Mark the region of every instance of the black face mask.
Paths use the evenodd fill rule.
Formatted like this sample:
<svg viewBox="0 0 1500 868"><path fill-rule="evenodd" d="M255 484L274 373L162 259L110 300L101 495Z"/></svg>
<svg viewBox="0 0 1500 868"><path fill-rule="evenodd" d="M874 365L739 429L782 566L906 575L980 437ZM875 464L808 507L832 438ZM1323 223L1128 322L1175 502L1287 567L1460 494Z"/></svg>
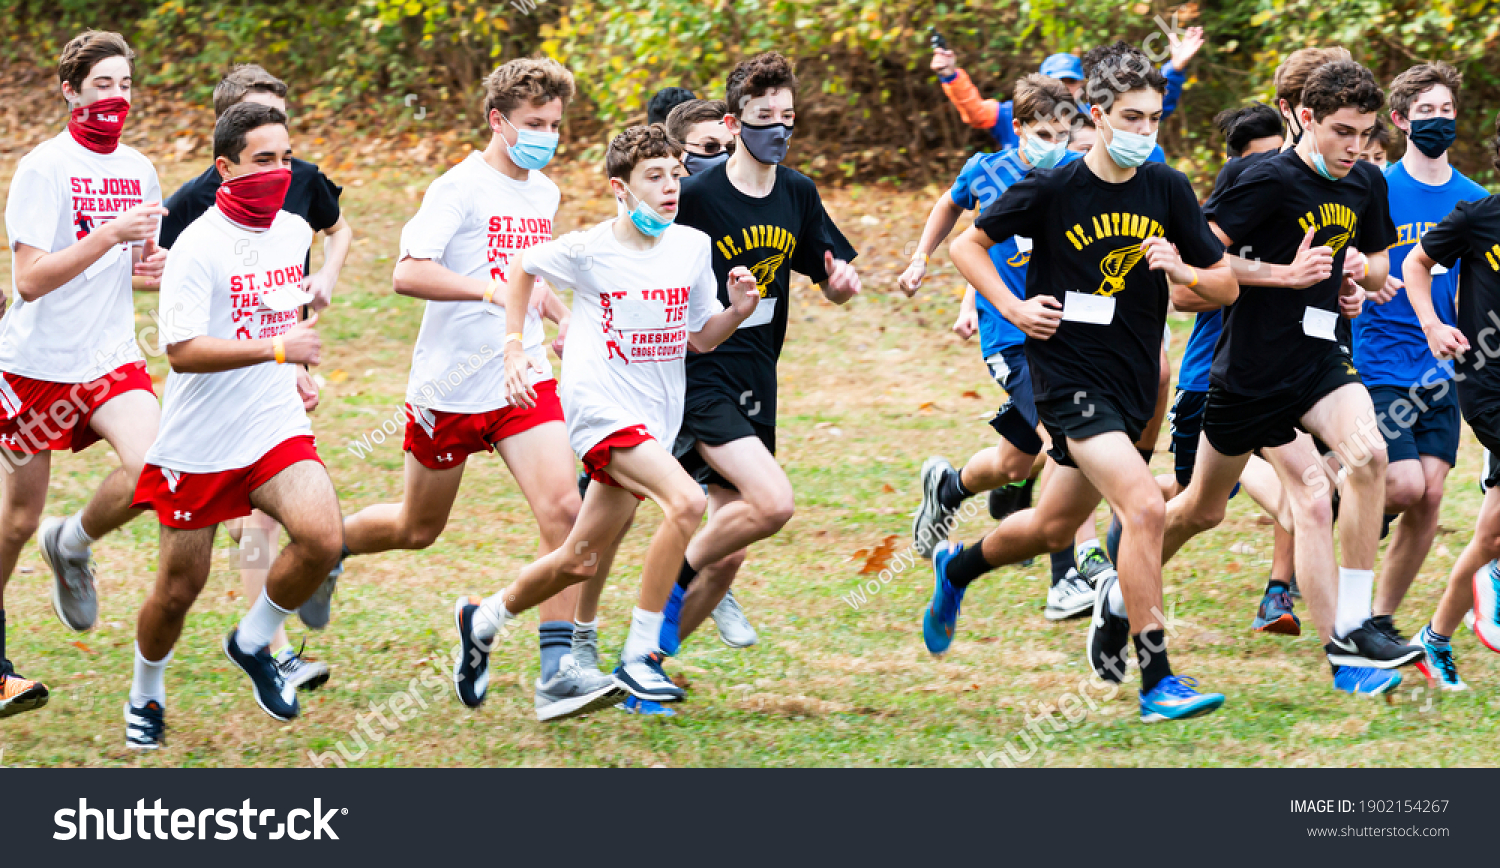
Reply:
<svg viewBox="0 0 1500 868"><path fill-rule="evenodd" d="M1456 120L1448 118L1430 118L1411 121L1410 141L1426 156L1431 159L1436 159L1448 150L1456 139Z"/></svg>
<svg viewBox="0 0 1500 868"><path fill-rule="evenodd" d="M793 126L779 123L755 126L742 122L740 138L752 157L762 164L771 165L780 164L785 157L788 142L793 132Z"/></svg>
<svg viewBox="0 0 1500 868"><path fill-rule="evenodd" d="M690 151L684 151L682 162L689 175L698 175L722 163L727 162L729 154L726 150L717 154L710 156L699 155Z"/></svg>

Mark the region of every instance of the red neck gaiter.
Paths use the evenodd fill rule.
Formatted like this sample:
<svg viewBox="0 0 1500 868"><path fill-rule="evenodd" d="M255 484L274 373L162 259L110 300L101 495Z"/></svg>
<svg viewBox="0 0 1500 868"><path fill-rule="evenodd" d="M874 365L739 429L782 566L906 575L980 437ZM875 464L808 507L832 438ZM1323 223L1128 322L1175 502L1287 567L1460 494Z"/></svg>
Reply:
<svg viewBox="0 0 1500 868"><path fill-rule="evenodd" d="M109 154L116 150L130 106L129 102L121 97L110 97L72 110L68 128L75 141L82 146L96 153Z"/></svg>
<svg viewBox="0 0 1500 868"><path fill-rule="evenodd" d="M216 193L216 204L221 213L232 222L252 229L263 230L270 227L276 215L282 207L293 174L288 166L237 176L222 182Z"/></svg>

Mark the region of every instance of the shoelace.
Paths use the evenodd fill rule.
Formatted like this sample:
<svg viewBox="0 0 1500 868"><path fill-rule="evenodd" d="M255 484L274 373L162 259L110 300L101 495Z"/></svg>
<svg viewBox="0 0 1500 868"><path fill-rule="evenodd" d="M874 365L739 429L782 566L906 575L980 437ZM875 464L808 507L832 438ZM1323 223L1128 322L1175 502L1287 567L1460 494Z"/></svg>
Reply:
<svg viewBox="0 0 1500 868"><path fill-rule="evenodd" d="M1198 694L1197 688L1198 684L1197 678L1181 676L1169 676L1161 681L1157 689L1171 697L1190 697Z"/></svg>
<svg viewBox="0 0 1500 868"><path fill-rule="evenodd" d="M1279 591L1270 595L1272 602L1278 609L1289 612L1293 609L1293 604L1289 592L1285 591Z"/></svg>
<svg viewBox="0 0 1500 868"><path fill-rule="evenodd" d="M1428 645L1432 655L1436 660L1446 682L1456 682L1458 678L1455 660L1451 645L1443 646Z"/></svg>

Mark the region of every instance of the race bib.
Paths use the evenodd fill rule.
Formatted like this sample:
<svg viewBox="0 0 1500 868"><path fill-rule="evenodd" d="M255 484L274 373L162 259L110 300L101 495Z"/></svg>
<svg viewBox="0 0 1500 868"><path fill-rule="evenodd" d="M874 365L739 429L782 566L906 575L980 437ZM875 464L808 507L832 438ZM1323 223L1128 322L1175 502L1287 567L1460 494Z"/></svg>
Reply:
<svg viewBox="0 0 1500 868"><path fill-rule="evenodd" d="M1112 322L1116 306L1116 297L1068 291L1064 300L1063 321L1103 325L1108 325Z"/></svg>
<svg viewBox="0 0 1500 868"><path fill-rule="evenodd" d="M657 300L633 299L628 297L614 299L611 304L612 316L611 324L616 330L625 331L658 330L666 328L666 319L665 302Z"/></svg>
<svg viewBox="0 0 1500 868"><path fill-rule="evenodd" d="M85 269L83 273L86 279L92 279L99 274L112 267L117 263L122 255L129 256L130 245L126 244L113 246L90 266Z"/></svg>
<svg viewBox="0 0 1500 868"><path fill-rule="evenodd" d="M313 293L304 291L298 286L287 285L260 295L259 299L261 306L276 312L282 312L295 309L310 302L313 297Z"/></svg>
<svg viewBox="0 0 1500 868"><path fill-rule="evenodd" d="M760 299L753 314L740 324L739 328L745 328L766 325L772 322L778 298L773 297L766 297Z"/></svg>
<svg viewBox="0 0 1500 868"><path fill-rule="evenodd" d="M1307 336L1336 342L1335 328L1339 314L1310 306L1305 308L1303 323L1304 332Z"/></svg>

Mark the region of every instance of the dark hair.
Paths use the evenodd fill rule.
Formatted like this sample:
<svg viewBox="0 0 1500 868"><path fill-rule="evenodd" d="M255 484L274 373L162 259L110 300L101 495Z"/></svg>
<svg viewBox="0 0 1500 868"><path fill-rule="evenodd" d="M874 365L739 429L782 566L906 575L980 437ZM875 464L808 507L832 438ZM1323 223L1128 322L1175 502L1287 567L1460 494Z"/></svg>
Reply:
<svg viewBox="0 0 1500 868"><path fill-rule="evenodd" d="M682 146L669 136L665 128L659 124L630 127L611 140L605 155L605 165L607 177L620 179L627 182L634 167L645 160L664 157L679 158L683 152Z"/></svg>
<svg viewBox="0 0 1500 868"><path fill-rule="evenodd" d="M1076 112L1073 99L1067 88L1060 80L1036 73L1031 73L1018 80L1015 86L1013 100L1013 118L1018 121L1056 120L1069 121ZM1063 113L1058 112L1059 106L1069 106Z"/></svg>
<svg viewBox="0 0 1500 868"><path fill-rule="evenodd" d="M1087 77L1086 92L1088 100L1099 105L1103 111L1108 112L1117 96L1137 90L1152 89L1164 95L1167 82L1163 75L1142 51L1122 40L1110 45L1096 47L1085 54L1082 60Z"/></svg>
<svg viewBox="0 0 1500 868"><path fill-rule="evenodd" d="M244 100L249 93L269 93L282 98L287 97L288 87L283 81L275 77L258 65L250 64L242 64L236 66L213 90L213 101L216 117L223 115L228 108Z"/></svg>
<svg viewBox="0 0 1500 868"><path fill-rule="evenodd" d="M287 119L286 114L275 108L263 104L243 102L230 107L217 119L214 129L214 157L224 156L238 165L240 156L247 145L247 137L250 132L263 126L277 124L285 126Z"/></svg>
<svg viewBox="0 0 1500 868"><path fill-rule="evenodd" d="M1440 61L1433 63L1423 63L1406 70L1395 78L1390 86L1389 99L1391 109L1399 115L1408 120L1411 103L1427 91L1438 85L1446 86L1452 94L1456 110L1463 77L1460 72L1446 63Z"/></svg>
<svg viewBox="0 0 1500 868"><path fill-rule="evenodd" d="M684 142L692 127L700 123L709 122L722 122L728 111L726 102L722 100L693 99L679 104L671 110L666 119L665 126L669 134L677 141Z"/></svg>
<svg viewBox="0 0 1500 868"><path fill-rule="evenodd" d="M1227 150L1230 156L1241 156L1250 142L1260 138L1279 137L1284 134L1281 114L1274 108L1258 101L1247 106L1221 111L1214 119L1214 123L1226 140Z"/></svg>
<svg viewBox="0 0 1500 868"><path fill-rule="evenodd" d="M1497 113L1495 123L1495 130L1494 135L1487 143L1493 152L1492 163L1493 167L1500 172L1500 113Z"/></svg>
<svg viewBox="0 0 1500 868"><path fill-rule="evenodd" d="M565 108L576 92L572 74L557 61L547 58L518 58L501 65L486 77L483 84L485 92L484 114L486 127L491 110L498 110L503 115L507 115L523 103L527 103L534 107L541 107L555 100L561 100Z"/></svg>
<svg viewBox="0 0 1500 868"><path fill-rule="evenodd" d="M121 34L109 31L87 30L76 36L64 46L58 61L58 78L60 82L67 82L75 92L81 91L88 73L101 61L116 56L124 57L133 66L135 54Z"/></svg>
<svg viewBox="0 0 1500 868"><path fill-rule="evenodd" d="M1371 133L1368 146L1378 145L1389 154L1393 138L1390 125L1382 118L1377 118L1377 122Z"/></svg>
<svg viewBox="0 0 1500 868"><path fill-rule="evenodd" d="M1345 60L1326 64L1313 71L1309 76L1301 98L1301 104L1312 110L1314 120L1320 122L1330 115L1346 107L1356 108L1360 113L1376 113L1386 101L1370 70L1355 62Z"/></svg>
<svg viewBox="0 0 1500 868"><path fill-rule="evenodd" d="M1352 60L1349 51L1341 47L1303 48L1290 54L1276 70L1273 81L1278 111L1282 100L1286 101L1289 107L1294 108L1300 103L1306 82L1313 71L1331 62Z"/></svg>
<svg viewBox="0 0 1500 868"><path fill-rule="evenodd" d="M658 90L649 100L647 108L647 123L653 124L664 123L672 110L678 105L696 99L695 94L689 89L682 87L668 87Z"/></svg>
<svg viewBox="0 0 1500 868"><path fill-rule="evenodd" d="M780 88L796 90L797 80L790 61L781 54L774 52L766 52L737 64L726 79L726 102L731 113L739 117L748 101Z"/></svg>

